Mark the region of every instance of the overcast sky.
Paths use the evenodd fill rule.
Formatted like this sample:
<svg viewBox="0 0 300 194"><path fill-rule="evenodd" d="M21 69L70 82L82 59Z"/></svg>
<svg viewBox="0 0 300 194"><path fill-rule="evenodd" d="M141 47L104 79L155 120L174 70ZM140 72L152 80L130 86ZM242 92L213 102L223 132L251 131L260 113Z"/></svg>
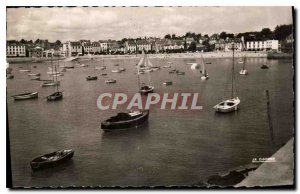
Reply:
<svg viewBox="0 0 300 194"><path fill-rule="evenodd" d="M182 35L189 31L203 34L208 34L219 33L223 31L234 33L250 31L258 31L265 27L275 30L276 25L292 23L292 12L291 7L81 7L71 8L67 7L61 8L7 8L7 39L14 39L19 40L23 38L28 40L45 39L52 41L59 40L64 41L71 40L88 39L92 40L113 39L119 40L124 37L140 37L149 36L162 37L166 34L171 34Z"/></svg>

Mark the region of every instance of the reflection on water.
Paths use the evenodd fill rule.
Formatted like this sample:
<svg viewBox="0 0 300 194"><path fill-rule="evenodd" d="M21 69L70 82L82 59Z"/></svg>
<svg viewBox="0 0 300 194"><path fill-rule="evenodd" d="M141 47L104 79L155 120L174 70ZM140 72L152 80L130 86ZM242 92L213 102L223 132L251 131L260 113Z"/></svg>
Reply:
<svg viewBox="0 0 300 194"><path fill-rule="evenodd" d="M238 73L243 64L236 64L237 94L241 100L240 109L232 114L216 114L212 107L230 95L229 84L232 59L207 59L213 63L205 65L210 78L206 81L201 81L199 72L192 71L186 63L193 62L202 62L197 58L189 59L151 59L152 63L159 66L172 62L177 69L186 73L184 76L169 74L170 69L166 68L150 74L150 80L159 94L165 93L184 92L199 93L199 105L203 106L203 110L161 110L157 108L151 109L148 124L140 128L109 133L104 133L100 126L102 121L116 114L121 111L125 111L123 107L117 110L99 110L96 105L98 96L105 92L121 92L126 93L130 96L137 92L137 77L135 73L135 65L139 59L128 59L124 60L118 59L95 60L81 61L90 66L82 68L76 66L74 70L67 70L64 76L58 78L61 82L60 89L64 91L63 101L47 102L45 97L56 89L52 87L41 88L41 81L31 81L26 73L19 72L19 68L27 64L12 64L14 79L7 80L7 97L12 166L13 186L111 186L118 185L122 186L169 185L185 185L192 184L212 175L233 168L250 163L254 157L267 157L293 136L293 96L292 89L293 73L291 60L269 60L262 58L248 58L246 66L249 76L239 76ZM64 148L70 148L75 150L75 155L71 161L59 167L32 173L29 163L32 158ZM9 96L29 91L39 91L39 99L16 102ZM273 131L274 145L272 145L267 115L265 89L269 89ZM42 79L50 79L46 74L50 62L36 63L37 67L30 73L42 73ZM127 70L122 73L111 73L117 63L122 64ZM98 81L89 82L84 79L89 75L98 75ZM117 79L117 83L112 85L104 84L107 78ZM167 87L162 85L166 78L173 81L173 85ZM96 66L106 65L107 69L103 71L95 70ZM267 70L261 70L260 66L265 63L271 67ZM140 76L142 81L149 81L149 76L145 74ZM108 76L99 76L105 72Z"/></svg>

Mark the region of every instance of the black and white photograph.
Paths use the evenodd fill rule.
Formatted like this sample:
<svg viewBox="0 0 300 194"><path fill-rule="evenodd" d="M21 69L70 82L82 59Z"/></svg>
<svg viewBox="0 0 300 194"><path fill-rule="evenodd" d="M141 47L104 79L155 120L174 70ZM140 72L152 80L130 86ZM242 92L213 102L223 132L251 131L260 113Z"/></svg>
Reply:
<svg viewBox="0 0 300 194"><path fill-rule="evenodd" d="M234 189L295 188L295 51L295 7L290 6L119 6L6 6L6 146L8 188L142 188L146 189L161 188L196 188L203 189L227 188Z"/></svg>

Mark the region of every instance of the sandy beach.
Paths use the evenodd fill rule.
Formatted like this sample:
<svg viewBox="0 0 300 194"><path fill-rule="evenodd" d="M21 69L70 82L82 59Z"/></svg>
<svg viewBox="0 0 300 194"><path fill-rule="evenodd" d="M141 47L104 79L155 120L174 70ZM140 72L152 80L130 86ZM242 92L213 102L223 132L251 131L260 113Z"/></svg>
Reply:
<svg viewBox="0 0 300 194"><path fill-rule="evenodd" d="M232 52L206 52L202 53L198 52L200 53L182 53L160 54L148 54L149 58L201 58L201 53L203 57L204 58L231 58L232 56ZM85 60L90 59L90 60L102 58L109 59L127 59L140 58L140 54L136 55L86 55L82 56L74 57L74 59L77 58L80 60ZM38 58L24 57L20 58L14 57L16 58L7 58L7 62L12 63L33 62L50 61L51 59L49 58ZM235 57L239 58L244 56L249 57L259 57L264 58L268 57L266 52L235 52ZM52 59L54 60L67 60L67 58L65 57L56 57Z"/></svg>

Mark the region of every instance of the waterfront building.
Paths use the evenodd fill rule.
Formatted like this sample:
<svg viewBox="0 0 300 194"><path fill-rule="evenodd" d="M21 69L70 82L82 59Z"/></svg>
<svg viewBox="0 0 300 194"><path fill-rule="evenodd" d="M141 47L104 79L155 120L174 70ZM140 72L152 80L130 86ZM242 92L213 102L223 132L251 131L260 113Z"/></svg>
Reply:
<svg viewBox="0 0 300 194"><path fill-rule="evenodd" d="M37 46L36 47L30 48L29 49L29 57L32 57L39 58L43 57L43 54L44 48Z"/></svg>
<svg viewBox="0 0 300 194"><path fill-rule="evenodd" d="M291 53L293 52L294 44L294 40L292 32L289 36L286 36L288 37L280 42L281 47L281 51L287 53Z"/></svg>
<svg viewBox="0 0 300 194"><path fill-rule="evenodd" d="M246 44L246 49L249 51L279 51L280 49L280 45L278 40L267 40L265 41L248 41Z"/></svg>
<svg viewBox="0 0 300 194"><path fill-rule="evenodd" d="M92 44L92 53L96 54L100 54L101 50L101 47L100 42L94 42L90 43Z"/></svg>
<svg viewBox="0 0 300 194"><path fill-rule="evenodd" d="M109 42L100 40L99 42L100 44L100 48L102 52L107 52L108 48L108 43Z"/></svg>
<svg viewBox="0 0 300 194"><path fill-rule="evenodd" d="M223 39L219 39L215 44L215 50L218 51L226 51L224 52L232 51L232 45L234 42L235 46L235 51L243 51L245 48L243 36L242 38L228 38L228 36L225 40Z"/></svg>
<svg viewBox="0 0 300 194"><path fill-rule="evenodd" d="M84 54L82 53L83 51L82 46L80 42L79 41L75 42L71 41L67 41L67 42L63 44L63 51L67 57L80 55Z"/></svg>
<svg viewBox="0 0 300 194"><path fill-rule="evenodd" d="M137 45L135 41L133 40L129 40L125 42L125 52L128 53L135 53L137 49Z"/></svg>
<svg viewBox="0 0 300 194"><path fill-rule="evenodd" d="M137 50L139 51L143 51L142 50L148 51L152 50L150 42L144 39L140 39L142 40L137 40L137 44L136 42L137 46Z"/></svg>
<svg viewBox="0 0 300 194"><path fill-rule="evenodd" d="M82 54L93 54L94 52L93 51L93 47L91 42L85 42L81 45L83 46L83 51L84 53Z"/></svg>
<svg viewBox="0 0 300 194"><path fill-rule="evenodd" d="M26 55L26 46L24 44L12 43L7 43L6 50L6 56L9 57L25 57Z"/></svg>

